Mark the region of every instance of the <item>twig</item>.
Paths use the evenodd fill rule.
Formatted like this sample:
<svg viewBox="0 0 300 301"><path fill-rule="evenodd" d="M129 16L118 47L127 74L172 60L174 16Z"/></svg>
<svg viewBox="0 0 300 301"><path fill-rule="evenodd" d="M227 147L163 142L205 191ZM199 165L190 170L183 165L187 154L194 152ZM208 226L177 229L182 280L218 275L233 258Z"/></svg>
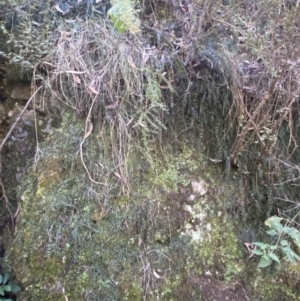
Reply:
<svg viewBox="0 0 300 301"><path fill-rule="evenodd" d="M92 177L84 161L83 156L83 152L82 148L85 141L90 135L91 134L93 129L93 125L91 121L91 115L92 109L97 97L97 94L94 98L92 103L87 117L86 120L85 130L84 137L81 143L80 144L80 156L82 164L87 173L88 176L91 182L95 184L105 185L106 186L107 184L100 182L95 181Z"/></svg>
<svg viewBox="0 0 300 301"><path fill-rule="evenodd" d="M10 207L9 209L10 203L6 195L5 188L1 178L0 179L0 184L2 191L2 198L4 198L6 205L7 210L8 210L11 217L11 219L13 227L14 229L14 215L12 213Z"/></svg>
<svg viewBox="0 0 300 301"><path fill-rule="evenodd" d="M239 285L240 285L242 289L247 300L249 300L249 299L246 292L244 287L241 283L237 282L234 284Z"/></svg>
<svg viewBox="0 0 300 301"><path fill-rule="evenodd" d="M7 140L8 140L14 129L23 115L27 109L30 103L39 90L43 87L41 85L34 93L27 102L25 106L20 114L13 125L12 126L6 136L2 142L0 146L0 154L1 152L3 147Z"/></svg>
<svg viewBox="0 0 300 301"><path fill-rule="evenodd" d="M252 114L251 115L243 129L239 137L232 154L231 159L231 164L234 168L238 166L238 155L241 150L243 146L244 141L247 134L254 123L255 120L266 104L272 96L274 92L276 89L276 85L278 82L280 78L278 75L277 77L275 77L270 87L268 92L264 95Z"/></svg>
<svg viewBox="0 0 300 301"><path fill-rule="evenodd" d="M33 98L42 87L41 85L30 98L27 102L24 108L18 117L15 122L10 129L6 136L2 142L0 146L0 173L1 175L2 167L1 152L3 148L3 147L9 138L22 116L24 114ZM18 204L18 207L15 214L13 215L11 210L9 206L10 206L10 203L5 191L5 188L1 178L0 179L0 184L2 191L2 198L4 198L6 205L6 207L10 214L12 222L13 228L14 226L14 220L15 218L18 214L20 209Z"/></svg>

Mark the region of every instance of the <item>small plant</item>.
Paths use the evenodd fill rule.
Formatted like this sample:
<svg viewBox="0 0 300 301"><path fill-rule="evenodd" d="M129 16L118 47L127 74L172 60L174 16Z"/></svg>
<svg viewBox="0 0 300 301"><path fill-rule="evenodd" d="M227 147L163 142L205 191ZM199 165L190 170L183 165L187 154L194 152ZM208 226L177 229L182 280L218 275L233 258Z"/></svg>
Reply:
<svg viewBox="0 0 300 301"><path fill-rule="evenodd" d="M300 257L290 248L290 243L287 239L291 240L299 249L300 245L300 233L295 227L288 227L289 221L284 225L280 224L283 219L276 216L271 216L265 223L271 230L265 231L275 239L276 239L276 243L271 245L260 242L254 242L249 245L252 245L251 253L262 257L261 258L258 267L264 268L269 266L273 261L280 263L280 260L277 254L282 253L284 258L287 258L290 262L294 263L298 260L300 260Z"/></svg>
<svg viewBox="0 0 300 301"><path fill-rule="evenodd" d="M5 275L0 274L0 300L11 301L13 300L7 296L17 293L20 291L20 287L18 285L14 284L12 284L9 280L9 274L3 274Z"/></svg>
<svg viewBox="0 0 300 301"><path fill-rule="evenodd" d="M108 16L110 16L115 28L121 33L125 33L125 30L129 30L132 34L139 32L140 20L138 19L136 10L134 9L134 5L133 1L129 0L116 0L112 1L112 6L108 11Z"/></svg>

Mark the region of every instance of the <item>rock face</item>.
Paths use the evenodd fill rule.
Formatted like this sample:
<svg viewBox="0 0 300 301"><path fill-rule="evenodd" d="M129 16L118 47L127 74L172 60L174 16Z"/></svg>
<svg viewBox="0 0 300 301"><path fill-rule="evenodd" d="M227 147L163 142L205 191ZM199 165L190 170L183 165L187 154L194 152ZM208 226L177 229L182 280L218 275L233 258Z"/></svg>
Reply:
<svg viewBox="0 0 300 301"><path fill-rule="evenodd" d="M30 160L34 155L36 142L35 135L32 112L26 111L23 117L19 122L4 145L1 153L2 157L1 159L2 169L1 179L7 188L6 192L9 199L12 203L12 212L17 207L16 192L17 186L20 182L21 178L25 173L26 165L28 164L27 160ZM28 100L30 96L30 84L21 83L21 84L14 83L15 91L13 91L13 86L10 86L4 79L0 80L1 85L0 94L0 143L1 143L19 116L25 104L24 100ZM17 99L10 98L11 93ZM26 125L25 119L30 121Z"/></svg>
<svg viewBox="0 0 300 301"><path fill-rule="evenodd" d="M207 189L208 185L202 180L198 180L200 181L192 181L191 184L193 193L197 195L203 196L207 193Z"/></svg>
<svg viewBox="0 0 300 301"><path fill-rule="evenodd" d="M0 124L8 127L18 118L20 111L31 93L25 79L30 80L32 69L56 46L51 69L41 69L34 79L53 92L61 92L57 98L37 98L37 108L41 118L30 108L24 115L18 127L3 150L3 167L1 176L15 207L18 201L21 208L17 221L14 238L7 252L7 261L23 288L19 300L137 300L204 300L273 300L297 300L297 288L299 284L299 267L284 266L276 276L267 278L258 270L255 257L248 259L241 236L249 232L252 222L261 228L264 216L272 211L274 198L271 190L265 191L266 183L262 170L252 178L248 169L236 176L228 164L225 173L222 166L211 166L203 159L209 154L217 164L229 154L238 132L226 115L232 108L232 96L228 89L237 74L231 72L231 55L224 45L224 56L218 43L201 46L202 28L208 33L213 25L187 27L193 9L197 21L205 20L202 10L197 11L192 6L158 0L160 19L153 21L152 3L144 10L146 17L143 38L150 36L149 40L138 40L135 50L135 37L121 36L105 25L108 21L91 25L87 20L91 14L105 15L109 5L108 1L59 1L54 6L47 0L35 2L27 32L15 33L20 44L6 43L10 37L7 30L17 28L22 20L13 18L16 12L22 17L29 8L0 4L0 32L0 82ZM53 120L45 114L49 112L64 117L60 128L53 128ZM57 38L51 38L53 28L61 18L65 20L57 32ZM99 79L98 70L109 70L105 81ZM248 187L254 195L251 203L246 196ZM45 74L57 74L53 81L43 78ZM177 26L173 18L176 14L181 25ZM269 211L262 208L265 203L269 203ZM93 111L91 118L81 118ZM99 64L109 60L113 65ZM279 175L273 173L272 183ZM255 186L261 180L263 188ZM235 86L240 89L239 79ZM254 218L248 212L255 212ZM62 105L61 98L68 107ZM45 100L50 106L45 108Z"/></svg>
<svg viewBox="0 0 300 301"><path fill-rule="evenodd" d="M88 300L141 300L146 295L148 300L220 300L237 298L242 301L259 296L263 286L255 281L256 261L245 262L242 245L237 236L233 222L220 205L233 197L232 190L227 190L213 174L212 168L219 172L217 166L207 166L201 157L193 158L193 150L186 148L179 153L162 150L149 169L141 153L134 151L129 155L128 164L132 186L129 195L115 189L121 184L121 179L113 173L108 177L105 185L96 185L91 182L78 155L78 146L82 138L82 130L85 122L67 110L60 130L55 128L44 143L40 144L40 155L37 169L31 171L23 182L20 194L22 209L17 221L16 237L9 251L9 257L19 282L27 289L20 293L21 300ZM92 161L101 160L101 169L91 170L93 176L101 176L103 170L114 170L110 155L105 149L110 137L99 137L97 132L86 145L86 153ZM242 286L250 270L253 274L253 281L248 280L247 287ZM186 199L190 194L195 196L192 202ZM229 187L239 188L233 180ZM144 148L143 155L149 151Z"/></svg>
<svg viewBox="0 0 300 301"><path fill-rule="evenodd" d="M11 92L10 97L17 100L25 100L25 101L29 99L31 95L31 89L30 85L26 84L15 84Z"/></svg>

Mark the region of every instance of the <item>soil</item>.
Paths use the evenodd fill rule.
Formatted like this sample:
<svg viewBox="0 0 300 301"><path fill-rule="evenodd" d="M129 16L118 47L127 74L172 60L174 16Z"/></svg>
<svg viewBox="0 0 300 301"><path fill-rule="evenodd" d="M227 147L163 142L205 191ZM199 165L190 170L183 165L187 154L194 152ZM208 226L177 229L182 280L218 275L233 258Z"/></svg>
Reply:
<svg viewBox="0 0 300 301"><path fill-rule="evenodd" d="M250 301L243 286L241 283L227 283L214 279L209 276L204 275L202 276L192 276L192 280L195 284L199 285L202 291L203 297L204 300L209 301Z"/></svg>

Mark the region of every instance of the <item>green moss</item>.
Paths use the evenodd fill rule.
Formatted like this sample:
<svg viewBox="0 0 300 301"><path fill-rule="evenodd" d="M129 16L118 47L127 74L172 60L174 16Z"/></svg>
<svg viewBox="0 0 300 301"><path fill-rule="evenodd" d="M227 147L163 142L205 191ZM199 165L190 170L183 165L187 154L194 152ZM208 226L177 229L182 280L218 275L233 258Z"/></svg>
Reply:
<svg viewBox="0 0 300 301"><path fill-rule="evenodd" d="M207 233L198 249L200 259L202 262L205 269L214 273L219 273L219 277L222 277L225 281L229 282L233 280L237 280L244 267L240 245L232 224L222 218L218 217L219 218L207 219L207 226L208 228Z"/></svg>
<svg viewBox="0 0 300 301"><path fill-rule="evenodd" d="M76 156L79 138L82 132L78 123L74 126L74 117L66 113L61 129L52 133L42 148L42 153L36 174L31 176L35 179L35 185L24 185L22 196L24 202L18 225L17 237L11 249L10 257L19 259L16 270L19 280L29 289L21 296L33 300L60 300L64 293L72 300L85 300L89 295L92 301L101 298L105 300L141 300L144 293L141 280L144 274L144 268L140 258L143 246L148 243L157 245L158 250L162 242L157 240L157 232L166 235L163 245L168 245L171 233L176 233L176 229L171 229L169 220L165 219L165 214L156 219L163 232L156 227L151 217L160 206L154 198L159 190L165 190L160 195L160 202L165 202L172 188L177 189L177 184L183 182L187 184L189 180L188 169L195 169L196 160L191 159L192 151L185 147L182 152L173 157L165 149L161 158L150 161L154 168L148 169L146 177L132 177L132 179L139 178L146 185L127 196L115 194L113 176L108 190L92 185ZM101 156L101 162L106 162L106 167L110 166L110 153L95 146L96 140L91 139L85 143L88 159ZM162 266L167 268L169 247L166 248L166 254L157 259L154 252L150 261L157 261L159 267L152 267L158 270ZM129 160L136 172L140 159L136 152ZM152 202L145 206L144 198L145 194ZM110 144L102 140L102 146Z"/></svg>
<svg viewBox="0 0 300 301"><path fill-rule="evenodd" d="M195 157L192 147L183 144L176 151L166 143L162 146L153 141L138 140L126 158L131 190L122 194L122 175L116 173L115 165L111 158L111 137L103 131L91 136L84 144L84 159L92 176L102 182L104 173L107 185L94 185L89 179L78 155L78 146L82 140L84 120L75 121L76 117L66 113L60 130L54 131L41 146L42 154L37 168L30 173L20 192L23 201L21 213L18 218L16 237L9 252L18 279L26 289L22 291L21 297L26 300L65 300L65 295L70 300L143 300L205 300L206 296L202 290L208 280L212 282L210 291L226 289L226 285L247 280L255 296L259 294L272 300L273 285L281 281L277 278L264 287L264 279L252 271L252 279L248 279L241 241L238 240L232 220L226 218L222 205L238 195L236 185L221 186L222 180L212 171L213 167L207 168L201 155ZM198 178L204 179L208 186L207 193L202 196L197 196L193 202L188 202L187 198L192 192L190 181ZM280 292L293 297L293 286L285 284Z"/></svg>
<svg viewBox="0 0 300 301"><path fill-rule="evenodd" d="M197 160L191 155L193 154L192 149L184 145L182 151L175 155L170 144L165 147L161 148L161 152L154 157L151 158L151 162L149 162L151 167L148 171L147 179L155 189L160 188L164 190L165 192L176 191L178 190L178 184L183 184L181 185L186 186L190 184L192 172L199 168L199 157Z"/></svg>
<svg viewBox="0 0 300 301"><path fill-rule="evenodd" d="M258 273L253 281L253 286L255 289L253 293L255 300L259 300L260 296L264 296L264 300L298 300L298 294L295 289L296 285L295 281L292 285L287 284L284 280L275 275L268 274Z"/></svg>
<svg viewBox="0 0 300 301"><path fill-rule="evenodd" d="M121 284L123 292L123 300L135 301L139 301L143 299L143 290L140 284L135 282L128 284Z"/></svg>

